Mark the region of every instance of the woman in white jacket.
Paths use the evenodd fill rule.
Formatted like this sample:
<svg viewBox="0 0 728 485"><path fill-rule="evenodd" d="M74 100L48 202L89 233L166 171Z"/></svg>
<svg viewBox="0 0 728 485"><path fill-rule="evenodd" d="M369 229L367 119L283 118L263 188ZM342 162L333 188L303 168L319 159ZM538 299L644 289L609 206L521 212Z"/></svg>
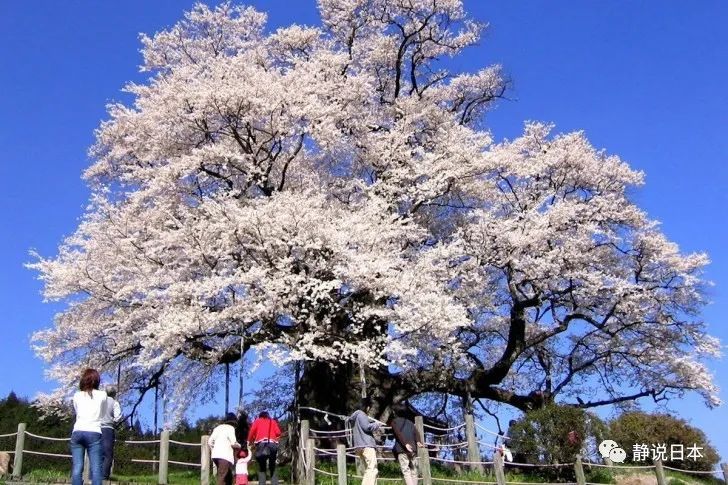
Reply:
<svg viewBox="0 0 728 485"><path fill-rule="evenodd" d="M213 429L208 442L211 449L211 457L217 468L217 485L233 485L235 457L235 451L240 448L235 435L235 427L237 420L234 414L228 413L224 421Z"/></svg>

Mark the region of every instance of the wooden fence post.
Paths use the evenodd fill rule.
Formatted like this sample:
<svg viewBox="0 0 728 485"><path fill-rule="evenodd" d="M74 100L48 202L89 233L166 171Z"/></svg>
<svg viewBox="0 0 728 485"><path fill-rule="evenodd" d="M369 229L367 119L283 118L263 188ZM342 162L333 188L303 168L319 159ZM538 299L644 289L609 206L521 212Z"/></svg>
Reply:
<svg viewBox="0 0 728 485"><path fill-rule="evenodd" d="M498 485L505 485L506 481L505 480L503 456L500 451L496 450L493 455L493 462L496 481Z"/></svg>
<svg viewBox="0 0 728 485"><path fill-rule="evenodd" d="M16 442L14 460L12 477L17 478L22 478L22 472L23 454L25 437L26 427L26 423L19 423L17 430Z"/></svg>
<svg viewBox="0 0 728 485"><path fill-rule="evenodd" d="M483 473L483 468L481 462L480 452L475 429L474 418L472 414L465 414L465 422L467 446L467 455L469 463L469 469L478 472Z"/></svg>
<svg viewBox="0 0 728 485"><path fill-rule="evenodd" d="M658 459L654 461L655 468L655 472L657 480L658 485L666 485L665 473L664 472L662 461Z"/></svg>
<svg viewBox="0 0 728 485"><path fill-rule="evenodd" d="M347 466L346 445L341 443L337 444L337 463L338 485L347 485Z"/></svg>
<svg viewBox="0 0 728 485"><path fill-rule="evenodd" d="M724 480L725 483L728 484L728 463L722 463L721 466L723 472Z"/></svg>
<svg viewBox="0 0 728 485"><path fill-rule="evenodd" d="M574 466L577 484L580 485L585 485L586 481L582 461L582 456L579 454L577 454L575 460Z"/></svg>
<svg viewBox="0 0 728 485"><path fill-rule="evenodd" d="M168 485L168 471L169 449L169 430L165 429L161 433L160 438L159 453L158 484L164 485Z"/></svg>
<svg viewBox="0 0 728 485"><path fill-rule="evenodd" d="M424 431L424 424L422 416L415 416L415 425L418 433L423 441L424 447L418 447L419 468L422 475L423 485L432 485L432 481L429 457L429 451L426 444L426 437Z"/></svg>
<svg viewBox="0 0 728 485"><path fill-rule="evenodd" d="M200 475L201 485L209 485L210 476L210 472L211 454L208 442L209 440L209 436L204 434L201 438L201 455L200 459L201 469Z"/></svg>
<svg viewBox="0 0 728 485"><path fill-rule="evenodd" d="M306 444L305 451L306 458L304 466L306 470L305 479L305 485L315 485L315 458L314 441L310 438L304 443Z"/></svg>
<svg viewBox="0 0 728 485"><path fill-rule="evenodd" d="M304 461L306 452L305 447L310 434L310 421L305 419L300 421L300 434L298 438L300 440L295 445L295 449L297 450L297 454L295 462L297 464L295 478L298 483L302 483L305 479L306 475L306 469Z"/></svg>

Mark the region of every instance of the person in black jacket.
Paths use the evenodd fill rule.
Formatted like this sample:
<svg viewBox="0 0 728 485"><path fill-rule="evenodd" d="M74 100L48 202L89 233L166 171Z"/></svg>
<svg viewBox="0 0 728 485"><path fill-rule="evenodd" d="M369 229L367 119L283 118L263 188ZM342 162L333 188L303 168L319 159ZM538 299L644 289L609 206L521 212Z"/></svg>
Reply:
<svg viewBox="0 0 728 485"><path fill-rule="evenodd" d="M417 452L417 447L424 447L423 440L413 422L405 417L405 414L402 409L393 409L393 418L389 424L394 434L395 442L392 450L399 463L403 476L406 485L417 485L418 481L416 464Z"/></svg>
<svg viewBox="0 0 728 485"><path fill-rule="evenodd" d="M238 413L237 420L237 424L235 427L235 432L236 438L243 448L245 450L247 450L247 439L250 427L249 419L247 413L241 409Z"/></svg>

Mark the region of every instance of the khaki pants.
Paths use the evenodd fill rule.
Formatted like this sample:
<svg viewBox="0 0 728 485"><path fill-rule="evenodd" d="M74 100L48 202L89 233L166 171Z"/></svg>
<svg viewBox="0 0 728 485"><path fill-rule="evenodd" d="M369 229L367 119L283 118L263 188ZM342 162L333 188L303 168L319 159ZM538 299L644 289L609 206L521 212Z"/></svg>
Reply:
<svg viewBox="0 0 728 485"><path fill-rule="evenodd" d="M416 464L416 458L414 457L410 458L406 453L399 453L397 457L404 480L406 485L417 485L418 482Z"/></svg>
<svg viewBox="0 0 728 485"><path fill-rule="evenodd" d="M358 454L364 461L366 467L361 484L362 485L376 485L378 472L376 452L374 448L367 447L358 450Z"/></svg>

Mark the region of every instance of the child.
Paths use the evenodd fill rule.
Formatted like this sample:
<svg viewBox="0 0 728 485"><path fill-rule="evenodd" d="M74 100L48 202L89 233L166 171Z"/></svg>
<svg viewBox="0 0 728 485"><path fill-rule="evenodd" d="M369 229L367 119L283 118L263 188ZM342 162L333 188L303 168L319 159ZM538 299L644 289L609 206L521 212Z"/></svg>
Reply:
<svg viewBox="0 0 728 485"><path fill-rule="evenodd" d="M251 458L251 457L247 450L241 449L238 453L238 459L235 466L236 485L248 485L248 470L247 465Z"/></svg>

